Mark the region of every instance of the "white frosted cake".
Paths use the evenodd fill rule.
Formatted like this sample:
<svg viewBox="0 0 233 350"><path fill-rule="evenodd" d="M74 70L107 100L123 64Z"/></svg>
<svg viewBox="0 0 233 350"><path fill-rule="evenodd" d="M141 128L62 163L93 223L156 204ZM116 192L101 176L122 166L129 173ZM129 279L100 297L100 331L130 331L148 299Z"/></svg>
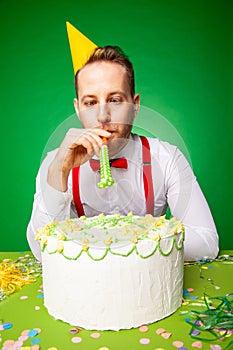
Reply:
<svg viewBox="0 0 233 350"><path fill-rule="evenodd" d="M150 215L143 217L135 217L131 213L127 216L121 216L117 214L113 216L107 216L101 215L91 218L68 219L61 223L54 222L39 230L36 239L40 240L42 255L44 302L50 315L69 324L91 330L115 330L132 328L157 321L175 312L182 302L183 280L183 252L184 230L182 224L174 218L168 220L163 217L155 218Z"/></svg>

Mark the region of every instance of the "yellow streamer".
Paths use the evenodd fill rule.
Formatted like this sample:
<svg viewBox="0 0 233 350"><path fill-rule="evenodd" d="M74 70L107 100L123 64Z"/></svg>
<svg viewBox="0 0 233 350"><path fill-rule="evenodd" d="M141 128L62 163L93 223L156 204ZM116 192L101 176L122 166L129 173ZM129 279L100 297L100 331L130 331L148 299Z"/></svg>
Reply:
<svg viewBox="0 0 233 350"><path fill-rule="evenodd" d="M13 293L17 290L22 288L25 285L31 283L36 281L30 276L31 271L27 268L24 265L22 269L22 263L21 265L12 261L7 260L3 260L0 264L0 289L1 289L3 293L8 294L8 295Z"/></svg>

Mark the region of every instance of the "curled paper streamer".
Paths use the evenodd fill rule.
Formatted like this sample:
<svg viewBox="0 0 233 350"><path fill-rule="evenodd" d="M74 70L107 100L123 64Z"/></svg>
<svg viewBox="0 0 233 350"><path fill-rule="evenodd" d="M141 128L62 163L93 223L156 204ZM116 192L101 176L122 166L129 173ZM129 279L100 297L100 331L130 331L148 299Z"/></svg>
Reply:
<svg viewBox="0 0 233 350"><path fill-rule="evenodd" d="M20 289L25 285L36 281L35 277L38 277L41 271L41 267L39 263L38 263L31 257L24 257L15 261L8 259L3 260L0 264L0 301L4 299L9 295Z"/></svg>
<svg viewBox="0 0 233 350"><path fill-rule="evenodd" d="M106 138L103 138L103 144L100 151L100 181L98 184L98 188L104 188L112 186L114 183L114 181L112 177L110 164L109 159L109 155L108 151L107 142Z"/></svg>
<svg viewBox="0 0 233 350"><path fill-rule="evenodd" d="M204 299L206 307L206 310L196 311L191 311L191 315L196 319L193 322L187 321L191 326L190 335L193 338L204 341L208 342L226 338L227 337L232 336L233 332L233 293L226 296L208 297L204 294ZM233 344L233 340L232 340L225 349L230 349ZM215 304L215 307L209 307L209 300ZM200 334L198 337L197 334ZM194 333L198 331L198 333ZM206 335L204 338L204 334Z"/></svg>

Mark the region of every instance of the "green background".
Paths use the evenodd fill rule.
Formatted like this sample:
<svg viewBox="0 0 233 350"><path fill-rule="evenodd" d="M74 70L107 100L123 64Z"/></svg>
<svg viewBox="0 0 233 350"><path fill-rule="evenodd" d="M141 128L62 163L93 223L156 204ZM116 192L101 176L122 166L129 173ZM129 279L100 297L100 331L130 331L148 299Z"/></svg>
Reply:
<svg viewBox="0 0 233 350"><path fill-rule="evenodd" d="M47 0L33 1L1 0L0 6L1 64L0 80L1 150L1 251L28 250L25 232L30 217L35 187L35 179L45 147L52 133L63 121L74 113L73 104L74 91L73 84L73 71L65 24L67 20L98 45L112 44L121 46L131 59L135 66L137 91L141 94L142 105L160 113L182 137L198 180L207 199L215 220L220 237L220 245L222 249L233 249L233 239L231 219L233 210L232 199L232 133L232 16L233 4L232 0L206 1L151 1L147 0L89 1L55 1ZM151 129L156 131L156 126L152 122Z"/></svg>

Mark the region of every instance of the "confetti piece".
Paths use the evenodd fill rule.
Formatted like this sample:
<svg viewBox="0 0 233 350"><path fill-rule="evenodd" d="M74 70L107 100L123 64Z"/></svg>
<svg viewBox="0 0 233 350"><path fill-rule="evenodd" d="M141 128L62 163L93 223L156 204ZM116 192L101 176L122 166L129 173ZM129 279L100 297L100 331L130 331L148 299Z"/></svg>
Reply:
<svg viewBox="0 0 233 350"><path fill-rule="evenodd" d="M166 333L162 333L161 336L165 339L169 339L170 338L172 334L168 332L164 332Z"/></svg>
<svg viewBox="0 0 233 350"><path fill-rule="evenodd" d="M32 331L31 329L28 333L28 337L33 337L37 335L38 335L38 331L34 329Z"/></svg>
<svg viewBox="0 0 233 350"><path fill-rule="evenodd" d="M163 348L157 348L154 350L166 350Z"/></svg>
<svg viewBox="0 0 233 350"><path fill-rule="evenodd" d="M31 350L39 350L40 348L40 346L38 345L33 345L31 348Z"/></svg>
<svg viewBox="0 0 233 350"><path fill-rule="evenodd" d="M23 341L19 340L17 340L14 345L15 345L16 348L20 348L19 347L23 346Z"/></svg>
<svg viewBox="0 0 233 350"><path fill-rule="evenodd" d="M74 334L76 334L80 331L76 328L71 328L73 329L70 329L69 333Z"/></svg>
<svg viewBox="0 0 233 350"><path fill-rule="evenodd" d="M213 350L222 350L222 347L218 345L210 345L210 349Z"/></svg>
<svg viewBox="0 0 233 350"><path fill-rule="evenodd" d="M174 346L178 348L182 347L184 344L183 342L179 341L175 341L171 344Z"/></svg>
<svg viewBox="0 0 233 350"><path fill-rule="evenodd" d="M92 338L96 339L100 337L100 333L96 332L94 333L92 333L91 336Z"/></svg>
<svg viewBox="0 0 233 350"><path fill-rule="evenodd" d="M37 298L42 299L44 298L44 295L43 294L39 294L37 297Z"/></svg>
<svg viewBox="0 0 233 350"><path fill-rule="evenodd" d="M39 306L35 306L35 310L37 311L41 309L40 308Z"/></svg>
<svg viewBox="0 0 233 350"><path fill-rule="evenodd" d="M201 334L200 333L200 331L196 330L192 330L191 334L194 336Z"/></svg>
<svg viewBox="0 0 233 350"><path fill-rule="evenodd" d="M28 296L22 296L21 295L20 300L24 300L28 299Z"/></svg>
<svg viewBox="0 0 233 350"><path fill-rule="evenodd" d="M144 344L149 344L150 343L150 339L148 338L142 338L139 340L140 344L146 345Z"/></svg>
<svg viewBox="0 0 233 350"><path fill-rule="evenodd" d="M22 335L17 339L23 342L27 340L28 340L29 337L26 335Z"/></svg>
<svg viewBox="0 0 233 350"><path fill-rule="evenodd" d="M14 345L16 343L12 340L6 340L3 345L5 347L9 347Z"/></svg>
<svg viewBox="0 0 233 350"><path fill-rule="evenodd" d="M36 339L32 339L31 342L32 345L39 344L41 342L40 338L34 338Z"/></svg>
<svg viewBox="0 0 233 350"><path fill-rule="evenodd" d="M187 288L188 293L189 292L193 292L195 290L192 288Z"/></svg>
<svg viewBox="0 0 233 350"><path fill-rule="evenodd" d="M160 334L159 335L167 331L164 330L166 329L160 328L156 330L156 334Z"/></svg>
<svg viewBox="0 0 233 350"><path fill-rule="evenodd" d="M215 286L216 291L217 290L221 289L221 287L217 286Z"/></svg>
<svg viewBox="0 0 233 350"><path fill-rule="evenodd" d="M208 270L208 267L204 266L201 266L201 269L206 270Z"/></svg>
<svg viewBox="0 0 233 350"><path fill-rule="evenodd" d="M142 332L147 332L148 331L148 327L144 325L144 326L139 327L139 331Z"/></svg>
<svg viewBox="0 0 233 350"><path fill-rule="evenodd" d="M22 336L27 336L28 338L28 332L31 330L23 330L21 333Z"/></svg>
<svg viewBox="0 0 233 350"><path fill-rule="evenodd" d="M74 337L71 339L73 343L80 343L82 340L82 338L78 337Z"/></svg>
<svg viewBox="0 0 233 350"><path fill-rule="evenodd" d="M102 347L97 350L108 350L110 349L106 347Z"/></svg>
<svg viewBox="0 0 233 350"><path fill-rule="evenodd" d="M47 349L49 350L59 350L55 347L51 347L49 348Z"/></svg>
<svg viewBox="0 0 233 350"><path fill-rule="evenodd" d="M200 349L202 349L202 345L203 346L201 341L197 341L192 343L192 347Z"/></svg>
<svg viewBox="0 0 233 350"><path fill-rule="evenodd" d="M3 325L3 330L11 329L13 326L13 324L9 322L7 322L3 323L2 327Z"/></svg>
<svg viewBox="0 0 233 350"><path fill-rule="evenodd" d="M181 311L179 315L179 316L183 316L188 314L190 312L188 311Z"/></svg>
<svg viewBox="0 0 233 350"><path fill-rule="evenodd" d="M34 330L35 330L39 333L41 333L41 329L39 328L34 328Z"/></svg>

